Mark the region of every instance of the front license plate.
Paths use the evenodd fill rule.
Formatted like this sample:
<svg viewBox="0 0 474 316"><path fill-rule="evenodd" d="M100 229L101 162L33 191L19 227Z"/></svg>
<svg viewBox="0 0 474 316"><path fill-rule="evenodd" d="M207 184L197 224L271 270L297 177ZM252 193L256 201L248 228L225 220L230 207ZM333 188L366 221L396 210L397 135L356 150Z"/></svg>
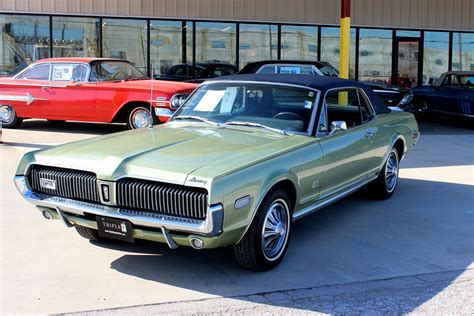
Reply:
<svg viewBox="0 0 474 316"><path fill-rule="evenodd" d="M116 239L130 242L134 242L133 235L132 225L129 221L99 216L97 216L98 235L102 237Z"/></svg>

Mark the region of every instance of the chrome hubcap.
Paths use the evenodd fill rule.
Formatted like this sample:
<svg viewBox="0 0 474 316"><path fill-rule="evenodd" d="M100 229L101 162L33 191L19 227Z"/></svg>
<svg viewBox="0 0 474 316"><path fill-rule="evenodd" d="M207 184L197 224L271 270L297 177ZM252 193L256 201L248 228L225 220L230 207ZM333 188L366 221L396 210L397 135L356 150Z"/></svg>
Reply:
<svg viewBox="0 0 474 316"><path fill-rule="evenodd" d="M269 208L265 217L262 232L261 244L265 257L269 260L276 260L281 254L287 242L289 226L289 210L285 200L279 199L274 201Z"/></svg>
<svg viewBox="0 0 474 316"><path fill-rule="evenodd" d="M6 105L2 105L1 107L0 105L0 121L1 119L2 123L7 123L5 124L11 123L15 116L14 111L10 106Z"/></svg>
<svg viewBox="0 0 474 316"><path fill-rule="evenodd" d="M393 191L396 185L398 177L398 160L395 154L396 153L391 152L389 158L388 158L385 170L385 181L386 187L389 192Z"/></svg>
<svg viewBox="0 0 474 316"><path fill-rule="evenodd" d="M151 116L149 111L142 109L136 109L132 114L132 119L131 117L132 124L134 128L140 128L149 127L153 124L151 124L152 121Z"/></svg>

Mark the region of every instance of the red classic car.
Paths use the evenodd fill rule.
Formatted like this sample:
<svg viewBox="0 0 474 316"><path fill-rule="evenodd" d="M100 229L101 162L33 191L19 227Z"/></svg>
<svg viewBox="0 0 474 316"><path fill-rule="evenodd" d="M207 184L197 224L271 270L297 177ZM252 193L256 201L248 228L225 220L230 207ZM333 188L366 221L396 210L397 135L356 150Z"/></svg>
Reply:
<svg viewBox="0 0 474 316"><path fill-rule="evenodd" d="M52 58L37 61L13 77L9 78L0 78L0 118L3 123L3 127L15 128L26 118L38 118L47 119L53 122L68 120L98 122L123 122L131 129L146 127L153 123L164 122L195 88L197 84L153 80L149 79L139 70L129 62L125 60L97 58Z"/></svg>

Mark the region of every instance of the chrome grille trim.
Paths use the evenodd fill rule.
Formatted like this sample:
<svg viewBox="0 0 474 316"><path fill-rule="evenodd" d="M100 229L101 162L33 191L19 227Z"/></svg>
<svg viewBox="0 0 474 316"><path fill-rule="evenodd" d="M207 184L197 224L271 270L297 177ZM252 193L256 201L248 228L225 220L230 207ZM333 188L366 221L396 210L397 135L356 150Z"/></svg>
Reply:
<svg viewBox="0 0 474 316"><path fill-rule="evenodd" d="M129 178L122 178L116 182L116 202L118 207L128 208L179 217L183 217L202 220L206 218L207 214L208 194L206 189L144 180Z"/></svg>
<svg viewBox="0 0 474 316"><path fill-rule="evenodd" d="M98 193L96 184L97 178L95 174L91 172L38 165L32 165L28 172L28 180L34 193L42 193L85 201L97 202L100 203L100 198ZM56 181L56 188L55 190L42 187L40 184L40 178L50 179Z"/></svg>

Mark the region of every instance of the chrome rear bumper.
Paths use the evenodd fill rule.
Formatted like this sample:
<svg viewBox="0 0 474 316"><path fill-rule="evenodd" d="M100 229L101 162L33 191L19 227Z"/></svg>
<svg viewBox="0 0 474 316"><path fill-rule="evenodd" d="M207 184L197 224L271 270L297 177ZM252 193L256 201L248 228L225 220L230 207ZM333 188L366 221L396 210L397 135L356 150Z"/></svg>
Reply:
<svg viewBox="0 0 474 316"><path fill-rule="evenodd" d="M27 201L37 206L49 208L72 214L79 215L91 214L126 220L130 221L133 225L159 229L165 228L167 230L213 237L221 234L223 223L223 209L221 205L214 205L209 207L207 216L205 220L200 220L184 218L144 211L130 210L75 200L43 194L37 194L32 191L25 176L15 176L14 181L18 190Z"/></svg>

